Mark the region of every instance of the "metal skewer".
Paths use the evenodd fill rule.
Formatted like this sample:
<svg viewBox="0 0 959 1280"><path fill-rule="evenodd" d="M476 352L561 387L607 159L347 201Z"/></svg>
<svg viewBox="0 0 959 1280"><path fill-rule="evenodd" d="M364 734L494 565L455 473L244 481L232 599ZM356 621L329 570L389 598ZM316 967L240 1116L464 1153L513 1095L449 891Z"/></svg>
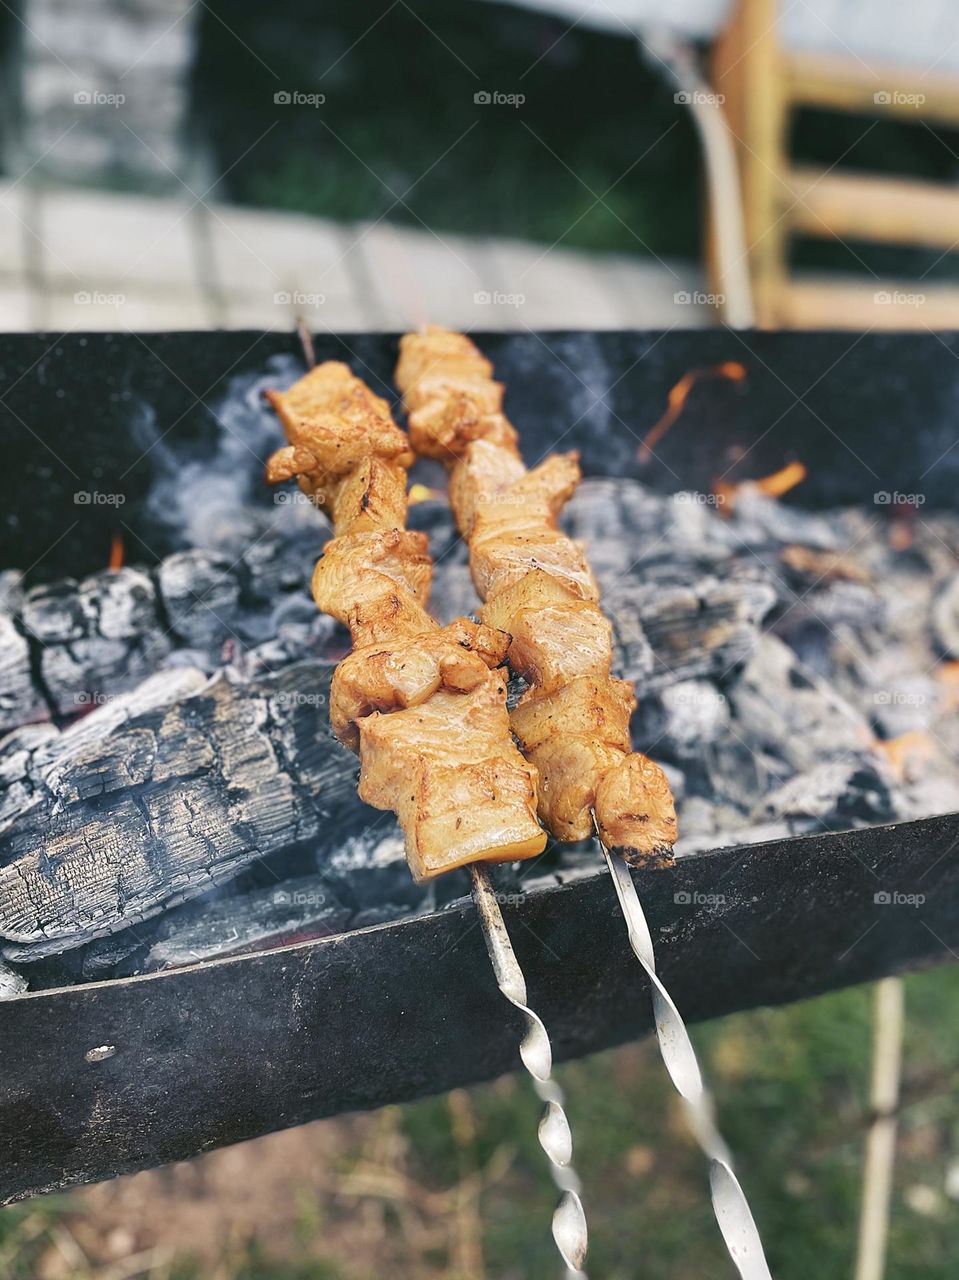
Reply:
<svg viewBox="0 0 959 1280"><path fill-rule="evenodd" d="M497 984L503 994L523 1015L527 1024L527 1031L520 1045L520 1056L533 1081L534 1088L546 1106L538 1131L539 1141L550 1162L550 1172L562 1195L552 1219L553 1237L567 1269L567 1277L586 1280L582 1268L586 1257L588 1241L586 1220L580 1196L581 1185L572 1165L572 1139L561 1088L551 1075L552 1057L549 1037L543 1022L528 1006L526 983L513 949L487 867L482 864L471 864L469 868L473 901L476 905Z"/></svg>
<svg viewBox="0 0 959 1280"><path fill-rule="evenodd" d="M619 859L615 858L599 837L594 813L597 833L626 923L631 947L650 980L657 1036L662 1057L671 1080L684 1101L691 1131L710 1162L710 1185L713 1210L729 1254L742 1280L772 1280L760 1237L743 1190L732 1169L730 1152L716 1126L712 1098L704 1086L697 1058L681 1015L657 974L652 939L647 921L628 867Z"/></svg>

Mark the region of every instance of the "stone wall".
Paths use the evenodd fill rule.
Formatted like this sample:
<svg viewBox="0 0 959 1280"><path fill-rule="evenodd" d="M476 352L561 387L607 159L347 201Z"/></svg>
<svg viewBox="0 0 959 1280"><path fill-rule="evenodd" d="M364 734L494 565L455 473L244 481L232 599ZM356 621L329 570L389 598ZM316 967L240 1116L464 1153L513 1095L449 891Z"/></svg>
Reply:
<svg viewBox="0 0 959 1280"><path fill-rule="evenodd" d="M112 178L153 186L177 185L171 170L179 174L185 163L190 73L196 50L201 7L190 0L82 0L22 0L22 26L16 24L19 47L19 101L16 105L17 124L7 141L6 169L17 176L35 163L37 173L65 180L98 182Z"/></svg>

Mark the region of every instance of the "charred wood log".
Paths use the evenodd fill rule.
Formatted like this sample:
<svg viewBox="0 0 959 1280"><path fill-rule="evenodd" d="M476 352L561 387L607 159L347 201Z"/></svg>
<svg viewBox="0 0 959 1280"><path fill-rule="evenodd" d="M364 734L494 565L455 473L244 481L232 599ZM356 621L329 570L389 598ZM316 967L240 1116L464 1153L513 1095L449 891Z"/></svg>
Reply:
<svg viewBox="0 0 959 1280"><path fill-rule="evenodd" d="M238 899L231 898L219 903L189 906L164 921L139 970L148 972L321 937L339 932L350 922L351 910L336 897L325 877L318 875L287 880L276 886L251 892Z"/></svg>
<svg viewBox="0 0 959 1280"><path fill-rule="evenodd" d="M776 600L775 590L762 581L726 581L704 576L686 586L619 580L603 596L604 609L613 626L615 662L619 675L635 681L638 695L697 677L721 678L747 661L754 652L760 637L759 624Z"/></svg>
<svg viewBox="0 0 959 1280"><path fill-rule="evenodd" d="M32 721L44 719L49 716L49 707L34 675L29 644L11 616L0 613L0 730Z"/></svg>
<svg viewBox="0 0 959 1280"><path fill-rule="evenodd" d="M12 960L61 951L141 921L230 877L256 859L318 837L323 830L335 830L338 816L355 806L356 760L333 739L326 720L330 665L304 661L275 676L246 681L227 668L210 679L193 668L156 675L132 695L116 699L66 730L10 735L2 753L8 791L15 799L0 834L0 935L8 940L3 953Z"/></svg>
<svg viewBox="0 0 959 1280"><path fill-rule="evenodd" d="M63 720L119 693L130 691L169 662L171 655L180 650L210 673L234 650L262 644L282 631L298 601L307 606L309 566L318 539L313 539L309 553L268 533L238 558L197 549L172 554L153 571L130 567L99 572L79 582L71 579L33 588L21 596L12 583L3 595L0 616L0 731L53 716ZM332 633L332 625L311 607L297 618L297 640L303 645Z"/></svg>

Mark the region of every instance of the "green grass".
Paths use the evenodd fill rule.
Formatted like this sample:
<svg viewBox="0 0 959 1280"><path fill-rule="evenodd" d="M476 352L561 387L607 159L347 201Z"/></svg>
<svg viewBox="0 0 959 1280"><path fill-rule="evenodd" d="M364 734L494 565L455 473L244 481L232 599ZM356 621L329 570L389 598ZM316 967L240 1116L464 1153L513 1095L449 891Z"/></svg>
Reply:
<svg viewBox="0 0 959 1280"><path fill-rule="evenodd" d="M872 989L858 988L781 1009L737 1015L695 1029L694 1035L717 1095L722 1126L739 1160L740 1172L763 1230L776 1280L846 1280L852 1269L861 1180L862 1117L868 1103ZM577 1158L587 1192L592 1272L607 1277L721 1276L728 1273L707 1204L703 1163L686 1136L677 1105L651 1042L565 1066L560 1070L577 1141ZM546 1230L554 1194L544 1178L530 1115L533 1104L526 1086L517 1080L509 1088L473 1090L478 1132L476 1158L481 1163L498 1141L516 1144L515 1184L490 1194L484 1207L489 1274L506 1274L518 1255L530 1280L556 1275ZM920 1217L903 1205L903 1190L917 1183L941 1189L956 1115L954 1103L919 1103L907 1112L897 1171L890 1276L903 1280L949 1275L949 1259L959 1256L959 1206L943 1200L938 1217ZM906 1079L911 1080L954 1065L959 1019L959 968L951 967L907 979ZM441 1099L404 1109L404 1126L425 1176L447 1181L455 1177L455 1157ZM909 1134L926 1131L917 1155Z"/></svg>
<svg viewBox="0 0 959 1280"><path fill-rule="evenodd" d="M216 194L243 202L350 221L377 218L449 232L527 238L550 245L638 254L698 256L701 217L700 156L687 109L678 105L659 67L639 59L633 42L562 21L497 4L398 3L333 0L308 12L292 0L259 5L250 0L205 6L194 125L208 143L217 174L229 170ZM804 112L795 117L790 148L799 161L952 180L959 151L959 133L906 122ZM823 240L796 245L801 265L908 274L924 272L940 255ZM323 107L274 105L276 90L326 94ZM526 96L520 107L474 104L477 89ZM953 274L955 260L947 256L932 275Z"/></svg>

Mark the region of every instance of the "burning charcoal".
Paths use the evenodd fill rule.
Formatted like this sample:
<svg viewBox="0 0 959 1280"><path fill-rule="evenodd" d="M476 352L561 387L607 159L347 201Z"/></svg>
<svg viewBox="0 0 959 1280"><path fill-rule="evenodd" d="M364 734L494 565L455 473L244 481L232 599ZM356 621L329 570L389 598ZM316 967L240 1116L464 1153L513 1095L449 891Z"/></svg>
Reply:
<svg viewBox="0 0 959 1280"><path fill-rule="evenodd" d="M743 813L749 812L759 797L780 784L791 774L791 769L742 737L740 727L734 724L728 734L705 746L699 761L691 761L688 769L692 785L730 806L734 806Z"/></svg>
<svg viewBox="0 0 959 1280"><path fill-rule="evenodd" d="M308 552L268 531L235 562L203 550L171 555L157 570L160 593L147 573L130 567L98 573L78 584L71 579L33 589L23 600L22 614L11 621L0 614L0 730L50 714L44 694L48 694L56 713L65 717L83 714L104 700L136 687L145 677L172 664L193 665L211 673L226 660L241 660L251 648L279 643L280 647L260 652L259 670L272 670L323 650L335 631L334 623L317 612L309 596L310 567L324 540L313 530ZM173 627L160 615L165 607Z"/></svg>
<svg viewBox="0 0 959 1280"><path fill-rule="evenodd" d="M8 751L16 756L25 751L27 757L19 757L23 774L0 769L0 779L8 786L24 780L29 784L31 795L29 805L38 804L48 789L48 776L55 776L62 763L93 747L134 716L165 706L178 698L197 692L205 686L206 678L202 672L185 669L174 674L151 677L130 693L101 704L88 716L74 722L62 732L52 726L27 726L9 735L0 745L0 756L6 757Z"/></svg>
<svg viewBox="0 0 959 1280"><path fill-rule="evenodd" d="M443 625L461 616L477 615L480 605L467 563L455 563L451 560L435 566L432 591L429 606L431 612Z"/></svg>
<svg viewBox="0 0 959 1280"><path fill-rule="evenodd" d="M836 581L791 598L785 608L772 624L774 633L783 638L805 663L826 679L835 679L838 668L848 664L850 651L861 651L863 659L868 658L862 647L888 628L889 614L887 602L875 588L848 581Z"/></svg>
<svg viewBox="0 0 959 1280"><path fill-rule="evenodd" d="M932 626L935 638L944 656L953 660L959 659L959 574L955 574L947 583L937 596L932 606Z"/></svg>
<svg viewBox="0 0 959 1280"><path fill-rule="evenodd" d="M763 635L756 646L754 654L738 678L730 682L727 693L733 713L733 730L755 751L759 751L799 772L805 772L834 756L868 749L873 736L866 720L837 693L801 664L782 641L772 635Z"/></svg>
<svg viewBox="0 0 959 1280"><path fill-rule="evenodd" d="M695 677L721 677L751 657L759 638L758 624L775 602L775 593L766 583L751 581L721 581L707 576L688 586L665 587L661 584L620 583L617 589L604 598L604 608L613 625L617 668L625 678L636 680L638 694ZM651 647L654 659L653 670L638 669L634 656L637 625Z"/></svg>
<svg viewBox="0 0 959 1280"><path fill-rule="evenodd" d="M908 819L915 819L937 814L959 811L959 771L956 754L937 739L929 739L929 750L918 750L913 760L907 758L896 774L901 784L901 798L898 808L898 817ZM918 739L921 735L915 733L883 745L888 749L912 739ZM955 720L954 711L949 719Z"/></svg>
<svg viewBox="0 0 959 1280"><path fill-rule="evenodd" d="M457 529L445 493L435 498L433 490L429 490L430 497L425 500L411 501L408 511L407 528L428 533L430 550L437 568L450 560L457 560L465 564L467 557L467 549ZM414 498L418 490L422 491L422 486L414 485L410 493Z"/></svg>
<svg viewBox="0 0 959 1280"><path fill-rule="evenodd" d="M737 489L735 506L731 521L736 536L742 544L754 546L770 542L799 545L826 551L838 551L843 547L844 540L836 521L795 506L789 505L765 494L755 486L747 483Z"/></svg>
<svg viewBox="0 0 959 1280"><path fill-rule="evenodd" d="M12 618L0 612L0 731L33 721L47 719L50 713L47 703L33 677L29 642L17 628Z"/></svg>
<svg viewBox="0 0 959 1280"><path fill-rule="evenodd" d="M240 588L235 566L228 557L197 549L171 555L161 563L158 573L160 589L165 608L175 633L187 643L207 647L220 643L231 635L237 619Z"/></svg>
<svg viewBox="0 0 959 1280"><path fill-rule="evenodd" d="M41 671L44 684L49 691L56 710L63 717L87 711L90 707L133 687L155 669L169 647L161 642L144 654L120 641L111 641L97 638L44 649L41 660Z"/></svg>
<svg viewBox="0 0 959 1280"><path fill-rule="evenodd" d="M139 971L141 966L130 959L145 950L152 935L150 930L156 926L154 921L149 921L134 928L127 928L118 933L98 938L73 952L68 952L50 964L60 964L70 973L74 981L95 981L107 978L126 976ZM39 970L32 967L31 974L42 971L45 966L41 959ZM24 961L28 961L31 957L24 955Z"/></svg>
<svg viewBox="0 0 959 1280"><path fill-rule="evenodd" d="M685 772L672 763L658 758L654 753L654 758L665 774L675 801L682 801L687 793L687 781Z"/></svg>
<svg viewBox="0 0 959 1280"><path fill-rule="evenodd" d="M275 536L262 538L244 551L241 561L245 574L244 595L254 605L266 611L272 608L279 595L294 593L308 597L312 564L318 558L327 539L319 529L314 537L311 551L308 555L301 546L283 542Z"/></svg>
<svg viewBox="0 0 959 1280"><path fill-rule="evenodd" d="M801 590L813 588L820 582L849 582L870 585L870 574L866 567L851 552L819 550L801 545L788 545L781 550L779 558L785 574L796 588Z"/></svg>
<svg viewBox="0 0 959 1280"><path fill-rule="evenodd" d="M784 821L765 823L742 828L728 826L710 833L691 834L687 837L681 837L674 850L677 857L687 857L695 854L740 846L781 840L808 833L817 827L812 819L797 819L789 822Z"/></svg>
<svg viewBox="0 0 959 1280"><path fill-rule="evenodd" d="M658 694L643 698L633 720L633 737L639 749L658 757L684 762L697 759L705 747L726 733L731 718L725 696L710 681L688 680L669 686Z"/></svg>
<svg viewBox="0 0 959 1280"><path fill-rule="evenodd" d="M507 682L507 697L506 701L507 709L511 711L515 708L525 693L529 690L530 686L522 677L510 672Z"/></svg>
<svg viewBox="0 0 959 1280"><path fill-rule="evenodd" d="M23 575L19 570L11 569L0 570L0 614L12 615L20 612L23 601Z"/></svg>
<svg viewBox="0 0 959 1280"><path fill-rule="evenodd" d="M65 643L80 638L87 634L87 620L78 591L78 585L74 579L65 579L56 583L34 588L25 595L22 614L24 625L35 639L43 645Z"/></svg>
<svg viewBox="0 0 959 1280"><path fill-rule="evenodd" d="M9 820L33 802L35 783L30 774L30 765L34 753L44 745L60 738L60 731L50 723L22 726L0 739L0 832Z"/></svg>
<svg viewBox="0 0 959 1280"><path fill-rule="evenodd" d="M563 512L562 526L569 535L585 543L591 567L604 585L620 574L646 574L651 562L689 560L703 565L727 558L738 543L702 494L661 495L630 479L590 479L584 480Z"/></svg>
<svg viewBox="0 0 959 1280"><path fill-rule="evenodd" d="M889 822L900 815L894 780L876 755L860 752L838 759L828 760L793 778L781 788L766 795L753 811L753 819L763 822L812 818L823 827L836 829L863 824Z"/></svg>
<svg viewBox="0 0 959 1280"><path fill-rule="evenodd" d="M898 738L907 733L926 729L932 724L943 698L943 689L933 678L919 674L911 677L904 674L891 682L888 687L872 691L870 711L879 736L884 739Z"/></svg>
<svg viewBox="0 0 959 1280"><path fill-rule="evenodd" d="M57 711L63 715L76 714L101 699L133 688L158 666L170 648L157 617L154 587L149 577L136 569L126 568L96 573L78 585L71 580L34 589L26 594L23 606L23 624L41 644L40 669L43 683Z"/></svg>
<svg viewBox="0 0 959 1280"><path fill-rule="evenodd" d="M636 555L661 538L668 500L639 483L624 479L590 478L583 480L563 511L562 526L568 535L586 543L590 564L599 576L609 571L626 572Z"/></svg>
<svg viewBox="0 0 959 1280"><path fill-rule="evenodd" d="M603 598L604 612L612 625L613 643L613 670L618 677L633 681L638 695L652 686L652 678L657 666L655 655L642 625L638 610L629 599L627 590L622 588L619 598L621 607L616 607L617 596L610 594Z"/></svg>
<svg viewBox="0 0 959 1280"><path fill-rule="evenodd" d="M399 904L407 910L421 903L426 890L412 880L405 854L403 839L393 815L367 809L369 821L362 831L343 840L322 859L322 871L337 893L360 913L381 908L385 904Z"/></svg>
<svg viewBox="0 0 959 1280"><path fill-rule="evenodd" d="M80 600L88 621L96 620L98 633L108 639L135 639L153 630L157 624L154 586L147 575L131 567L117 570L104 571L85 579L80 588Z"/></svg>
<svg viewBox="0 0 959 1280"><path fill-rule="evenodd" d="M325 835L335 839L337 814L356 808L356 760L333 739L327 726L328 664L304 663L263 681L234 683L223 673L208 682L200 672L178 672L179 690L168 672L146 683L152 691L117 699L34 751L27 771L34 799L0 831L0 935L10 940L5 955L56 953L132 924L229 878L253 860Z"/></svg>
<svg viewBox="0 0 959 1280"><path fill-rule="evenodd" d="M870 585L848 581L831 581L818 590L813 589L797 600L790 601L784 618L776 623L776 634L791 636L793 631L810 622L826 630L844 625L875 631L885 628L888 617L888 606L882 595Z"/></svg>
<svg viewBox="0 0 959 1280"><path fill-rule="evenodd" d="M4 963L0 962L0 1001L10 999L20 995L28 990L28 981L23 975Z"/></svg>
<svg viewBox="0 0 959 1280"><path fill-rule="evenodd" d="M341 932L349 921L350 912L337 898L324 878L314 876L287 881L219 903L203 903L179 909L165 920L142 965L143 971L182 966L212 959L280 946Z"/></svg>

